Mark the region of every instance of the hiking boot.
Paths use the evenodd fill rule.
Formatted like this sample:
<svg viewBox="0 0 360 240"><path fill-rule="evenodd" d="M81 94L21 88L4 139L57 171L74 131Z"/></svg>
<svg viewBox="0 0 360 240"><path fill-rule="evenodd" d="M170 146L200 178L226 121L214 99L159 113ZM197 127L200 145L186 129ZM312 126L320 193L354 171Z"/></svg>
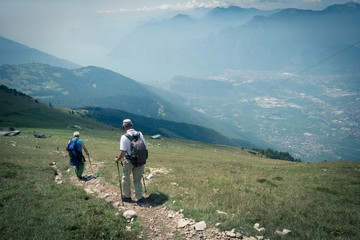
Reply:
<svg viewBox="0 0 360 240"><path fill-rule="evenodd" d="M124 196L122 196L122 200L125 202L131 203L132 202L131 197L128 198Z"/></svg>
<svg viewBox="0 0 360 240"><path fill-rule="evenodd" d="M145 202L145 198L143 197L136 202L139 204L141 204Z"/></svg>

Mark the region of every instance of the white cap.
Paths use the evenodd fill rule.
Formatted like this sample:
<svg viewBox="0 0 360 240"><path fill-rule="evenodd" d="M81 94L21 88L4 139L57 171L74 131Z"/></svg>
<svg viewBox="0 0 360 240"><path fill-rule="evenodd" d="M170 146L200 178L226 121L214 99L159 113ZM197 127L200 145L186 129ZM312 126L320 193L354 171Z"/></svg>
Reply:
<svg viewBox="0 0 360 240"><path fill-rule="evenodd" d="M125 119L124 118L123 123L124 128L125 126L128 127L133 125L132 121L129 119Z"/></svg>
<svg viewBox="0 0 360 240"><path fill-rule="evenodd" d="M81 134L77 131L73 133L74 138L75 137L79 137L80 135Z"/></svg>

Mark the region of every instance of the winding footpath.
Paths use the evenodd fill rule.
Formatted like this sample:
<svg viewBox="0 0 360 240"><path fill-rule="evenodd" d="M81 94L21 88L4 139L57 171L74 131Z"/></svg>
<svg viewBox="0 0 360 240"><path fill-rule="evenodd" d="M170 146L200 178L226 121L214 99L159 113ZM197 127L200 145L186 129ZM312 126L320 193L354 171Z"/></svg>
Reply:
<svg viewBox="0 0 360 240"><path fill-rule="evenodd" d="M213 227L205 228L203 223L197 223L192 219L184 218L181 210L176 212L156 203L152 202L150 196L144 195L146 201L139 206L136 202L130 203L124 202L124 207L122 204L119 188L107 183L102 182L100 177L89 175L87 175L85 180L79 181L74 175L70 179L71 183L81 187L89 194L105 200L113 205L121 213L131 210L135 211L137 216L140 218L143 230L138 237L142 238L158 240L181 239L202 240L207 239L211 240L216 239L226 240L231 239L258 240L264 239L262 236L250 237L246 237L234 231L229 231L223 232ZM59 184L63 183L62 175L56 167L56 162L51 165L58 170L54 180ZM96 163L91 159L93 170L93 172L97 172L97 170L103 163ZM167 172L160 169L150 169L150 173L154 176L159 172ZM127 230L131 231L133 223L133 218L129 218L128 223ZM151 179L146 179L146 185L151 184Z"/></svg>

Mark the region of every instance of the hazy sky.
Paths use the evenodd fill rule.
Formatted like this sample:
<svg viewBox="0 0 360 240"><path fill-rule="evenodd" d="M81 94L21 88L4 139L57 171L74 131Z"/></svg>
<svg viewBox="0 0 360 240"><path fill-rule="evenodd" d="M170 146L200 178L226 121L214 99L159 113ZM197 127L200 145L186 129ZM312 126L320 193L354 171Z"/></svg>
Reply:
<svg viewBox="0 0 360 240"><path fill-rule="evenodd" d="M351 0L232 0L228 1L222 0L0 0L0 35L28 46L83 65L93 65L91 56L106 52L115 44L116 39L110 35L106 38L108 33L125 27L140 17L155 17L171 11L188 11L195 8L211 8L219 6L224 7L234 5L246 8L253 7L261 9L287 8L292 7L296 8L320 10L332 4L349 2Z"/></svg>

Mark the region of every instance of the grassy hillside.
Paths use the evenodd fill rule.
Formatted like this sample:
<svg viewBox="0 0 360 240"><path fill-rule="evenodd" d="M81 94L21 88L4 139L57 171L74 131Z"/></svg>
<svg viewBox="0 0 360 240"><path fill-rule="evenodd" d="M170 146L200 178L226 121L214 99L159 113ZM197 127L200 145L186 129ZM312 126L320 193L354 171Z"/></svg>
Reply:
<svg viewBox="0 0 360 240"><path fill-rule="evenodd" d="M184 209L185 217L190 217L198 221L204 220L209 227L221 222L219 228L223 230L235 229L245 235L262 235L271 239L283 239L273 232L286 228L293 232L286 238L293 239L358 239L360 235L358 224L360 217L359 197L360 191L360 166L358 162L328 162L313 164L296 163L266 159L253 156L248 150L187 141L166 139L152 140L147 137L150 156L144 172L148 172L150 168L160 168L168 170L169 174L158 174L147 188L149 196L162 196L161 202L165 201L164 206L176 210ZM72 239L72 234L77 234L75 239L96 239L94 226L98 234L106 233L116 224L121 224L120 218L116 218L110 206L89 196L69 183L68 178L75 175L72 169L69 173L69 161L67 156L61 152L56 151L57 147L63 148L71 132L53 129L37 129L53 136L48 139L36 139L32 136L33 128L22 129L22 134L15 137L0 137L1 169L0 227L2 236L6 239L27 235L31 238L39 238L50 235L55 238ZM93 159L93 163L104 162L98 173L103 181L118 185L116 167L113 160L118 153L120 132L82 130L82 137ZM54 160L62 173L66 183L60 186L53 183L54 172L48 165ZM259 233L252 227L257 223L267 231ZM105 239L111 239L113 235L106 235ZM84 174L89 174L89 166ZM218 210L227 214L218 214ZM36 150L35 145L42 147Z"/></svg>
<svg viewBox="0 0 360 240"><path fill-rule="evenodd" d="M106 125L89 120L83 119L64 112L63 109L57 108L51 105L45 104L30 97L22 93L4 86L0 86L0 127L7 128L29 127L36 128L47 128L66 129L70 130L77 129L113 129Z"/></svg>
<svg viewBox="0 0 360 240"><path fill-rule="evenodd" d="M68 140L72 135L73 131L78 130L82 133L91 134L101 140L101 134L104 130L110 135L115 135L116 129L99 123L76 117L57 109L52 108L48 105L36 101L30 97L5 87L0 87L0 125L3 129L14 128L21 131L21 135L14 137L0 136L0 239L135 239L140 229L135 227L133 232L126 231L126 221L120 216L115 215L117 211L109 204L94 197L88 196L84 190L71 185L68 177L63 184L59 185L54 182L55 170L49 164L55 161L64 174L68 167L68 157L63 150ZM43 132L50 138L38 139L33 136L33 132Z"/></svg>
<svg viewBox="0 0 360 240"><path fill-rule="evenodd" d="M266 159L253 155L250 150L182 140L166 139L154 140L146 136L149 150L149 159L144 172L148 173L150 168L161 168L169 172L165 174L157 174L147 188L149 196L163 196L164 206L176 210L184 209L184 215L199 221L203 220L210 226L220 223L219 228L223 230L235 229L244 235L262 235L266 238L275 239L360 239L360 232L358 225L360 218L360 163L345 161L308 164ZM85 126L79 131L93 159L93 163L104 162L98 173L103 181L118 186L117 171L113 160L119 150L119 139L122 133L119 129L106 128L82 118L65 117L60 113L51 121L33 116L25 109L15 105L14 113L0 116L2 126L14 126L23 133L14 137L0 137L0 235L2 239L17 239L25 236L29 239L49 238L62 239L135 239L140 228L130 232L125 231L125 224L121 217L116 217L114 209L108 204L88 195L82 190L70 184L69 178L74 175L73 170L69 171L69 160L63 149L73 130L65 127L75 121L80 126ZM48 165L54 161L63 175L64 184L58 185L54 183L54 169ZM41 131L52 137L45 139L38 139L33 136L33 131ZM273 232L287 228L292 231L289 236L281 237ZM28 121L23 120L9 119L15 113L25 118L29 116ZM267 230L260 233L253 228L255 222ZM47 113L55 111L45 104L41 109ZM27 105L30 110L37 103L30 99ZM90 173L88 168L84 174ZM141 224L141 220L135 222Z"/></svg>
<svg viewBox="0 0 360 240"><path fill-rule="evenodd" d="M0 239L130 239L136 239L138 229L131 232L126 231L126 222L121 215L116 216L117 211L109 204L94 197L87 195L85 191L71 184L68 178L64 179L66 183L59 185L54 182L55 171L49 164L53 162L58 163L58 167L65 173L68 166L68 157L62 152L56 150L59 145L62 150L71 133L68 131L32 128L28 129L21 128L22 134L15 137L0 137ZM35 139L32 134L33 130L40 130L53 136L48 139ZM41 146L40 150L34 146Z"/></svg>

